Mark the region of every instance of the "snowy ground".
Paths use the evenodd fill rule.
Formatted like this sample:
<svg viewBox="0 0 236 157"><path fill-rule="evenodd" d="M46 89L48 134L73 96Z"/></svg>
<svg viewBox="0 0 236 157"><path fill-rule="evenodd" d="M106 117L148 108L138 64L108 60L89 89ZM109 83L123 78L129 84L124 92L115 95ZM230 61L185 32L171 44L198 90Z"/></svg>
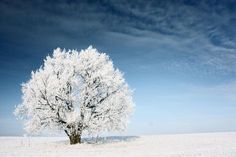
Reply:
<svg viewBox="0 0 236 157"><path fill-rule="evenodd" d="M24 157L32 156L39 157L43 156L56 157L69 157L73 156L82 157L129 157L199 157L236 157L236 132L231 133L212 133L190 134L166 135L155 135L135 137L117 137L109 138L105 141L101 140L98 144L91 144L91 142L87 141L82 144L73 145L69 145L66 138L50 137L0 137L0 157L13 157L11 156Z"/></svg>

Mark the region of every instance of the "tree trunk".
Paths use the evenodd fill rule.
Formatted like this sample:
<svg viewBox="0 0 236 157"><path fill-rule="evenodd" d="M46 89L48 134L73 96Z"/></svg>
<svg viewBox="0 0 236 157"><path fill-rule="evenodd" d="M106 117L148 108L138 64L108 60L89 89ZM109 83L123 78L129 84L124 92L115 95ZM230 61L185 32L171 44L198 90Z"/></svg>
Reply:
<svg viewBox="0 0 236 157"><path fill-rule="evenodd" d="M81 143L81 134L73 134L69 136L70 142L70 144L74 144Z"/></svg>

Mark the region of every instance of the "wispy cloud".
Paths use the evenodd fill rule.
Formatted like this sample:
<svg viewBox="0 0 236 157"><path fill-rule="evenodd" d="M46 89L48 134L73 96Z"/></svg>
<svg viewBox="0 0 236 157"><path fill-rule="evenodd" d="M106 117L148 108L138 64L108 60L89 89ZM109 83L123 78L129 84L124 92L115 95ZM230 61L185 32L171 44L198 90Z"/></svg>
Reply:
<svg viewBox="0 0 236 157"><path fill-rule="evenodd" d="M116 44L118 48L129 56L133 56L135 63L139 63L141 69L144 67L165 67L167 70L189 72L190 71L204 73L207 75L217 74L218 75L230 75L236 72L236 64L235 60L236 56L236 30L234 29L236 26L236 4L229 0L214 2L205 0L197 1L177 1L173 0L167 1L143 1L139 0L135 1L116 0L108 1L104 0L94 1L82 0L84 1L58 1L57 3L49 1L1 1L0 9L1 27L0 25L1 40L16 43L27 43L37 48L42 46L46 47L65 46L63 47L75 48L84 45L94 44L104 48L109 47L111 42L113 46Z"/></svg>

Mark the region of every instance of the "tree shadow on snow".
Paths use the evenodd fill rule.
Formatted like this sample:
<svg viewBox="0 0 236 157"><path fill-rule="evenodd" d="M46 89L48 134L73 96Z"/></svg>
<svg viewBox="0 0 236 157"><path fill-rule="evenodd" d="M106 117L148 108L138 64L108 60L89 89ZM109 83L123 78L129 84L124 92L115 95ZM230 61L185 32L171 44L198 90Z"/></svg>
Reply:
<svg viewBox="0 0 236 157"><path fill-rule="evenodd" d="M109 136L105 137L98 137L86 138L82 138L82 143L93 144L106 144L111 143L124 142L133 141L137 139L138 138L140 137L138 136Z"/></svg>
<svg viewBox="0 0 236 157"><path fill-rule="evenodd" d="M139 138L139 136L107 136L103 137L94 137L82 138L82 144L107 144L111 143L126 142L133 141ZM53 143L61 144L65 145L69 145L70 141L67 139L65 140L63 140L53 141Z"/></svg>

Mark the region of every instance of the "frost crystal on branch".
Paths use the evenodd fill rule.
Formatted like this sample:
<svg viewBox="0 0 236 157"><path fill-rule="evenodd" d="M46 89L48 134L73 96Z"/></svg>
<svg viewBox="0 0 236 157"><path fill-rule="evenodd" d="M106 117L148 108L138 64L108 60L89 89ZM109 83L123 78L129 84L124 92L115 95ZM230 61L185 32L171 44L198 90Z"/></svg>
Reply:
<svg viewBox="0 0 236 157"><path fill-rule="evenodd" d="M62 50L59 48L55 49L52 56L47 56L42 67L31 74L31 79L22 85L23 97L22 95L23 102L16 107L15 114L19 117L25 120L25 129L31 133L36 133L45 129L50 130L63 130L70 138L71 144L79 143L82 132L90 134L98 134L104 131L112 131L125 129L129 117L132 111L134 106L130 89L124 79L122 74L119 70L114 68L113 63L105 53L100 53L95 49L90 46L90 47L80 52L73 50Z"/></svg>

